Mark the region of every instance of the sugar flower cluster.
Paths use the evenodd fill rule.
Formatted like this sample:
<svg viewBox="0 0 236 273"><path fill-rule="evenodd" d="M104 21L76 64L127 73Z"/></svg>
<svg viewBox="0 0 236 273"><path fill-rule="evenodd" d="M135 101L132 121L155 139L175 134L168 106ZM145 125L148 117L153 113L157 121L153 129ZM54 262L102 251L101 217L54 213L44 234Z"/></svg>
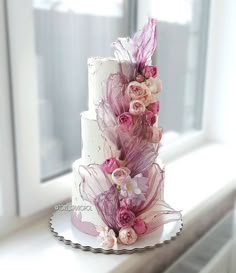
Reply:
<svg viewBox="0 0 236 273"><path fill-rule="evenodd" d="M123 244L131 244L135 242L139 235L145 234L147 227L145 221L141 218L137 217L130 207L138 206L146 199L145 196L148 186L148 178L141 173L140 173L131 178L131 170L125 166L124 162L114 157L105 160L100 166L103 172L107 174L119 192L120 198L120 206L116 213L115 218L119 228L118 241ZM151 137L146 140L157 143L160 141L162 131L158 127L153 127L156 121L156 116L159 112L159 100L157 99L157 95L161 90L162 86L161 81L157 76L157 66L145 66L142 71L138 71L135 77L135 80L129 82L126 91L126 93L129 99L129 111L121 113L117 118L119 129L126 132L130 132L137 125L137 121L141 116L145 121L146 125L152 130ZM100 233L99 238L102 242L102 245L109 247L113 244L116 248L117 240L113 238L115 233L111 228L108 232L108 227L106 227L106 232L100 228Z"/></svg>

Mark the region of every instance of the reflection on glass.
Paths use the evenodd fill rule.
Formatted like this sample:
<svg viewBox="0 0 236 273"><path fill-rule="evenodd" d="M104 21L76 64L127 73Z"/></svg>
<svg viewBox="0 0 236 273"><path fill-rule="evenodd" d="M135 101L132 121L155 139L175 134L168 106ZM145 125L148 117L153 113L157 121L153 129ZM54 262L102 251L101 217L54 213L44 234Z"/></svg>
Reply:
<svg viewBox="0 0 236 273"><path fill-rule="evenodd" d="M201 129L201 124L203 104L204 90L205 62L206 57L209 1L189 0L180 0L176 1L170 0L150 0L149 4L150 8L150 15L158 19L158 40L156 60L160 73L160 77L163 82L163 91L160 95L161 107L159 123L164 129L163 145L177 138L182 134L189 131Z"/></svg>
<svg viewBox="0 0 236 273"><path fill-rule="evenodd" d="M87 1L69 0L58 1L52 0L34 0L34 16L38 78L39 100L40 134L41 166L41 176L42 180L58 175L69 170L73 161L80 157L81 142L80 139L80 113L88 108L87 103L87 58L91 56L107 56L111 55L110 43L119 36L124 35L125 26L123 24L123 1L117 0L101 0L103 1L91 0Z"/></svg>

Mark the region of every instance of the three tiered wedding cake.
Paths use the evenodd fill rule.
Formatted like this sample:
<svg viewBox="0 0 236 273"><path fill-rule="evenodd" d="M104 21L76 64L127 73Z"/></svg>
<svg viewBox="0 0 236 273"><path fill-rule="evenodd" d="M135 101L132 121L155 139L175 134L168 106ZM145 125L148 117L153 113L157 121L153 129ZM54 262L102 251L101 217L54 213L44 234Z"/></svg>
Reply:
<svg viewBox="0 0 236 273"><path fill-rule="evenodd" d="M82 157L73 163L74 183L72 197L72 204L74 208L71 218L73 225L81 231L99 238L103 247L108 248L116 248L118 244L133 244L140 236L144 236L161 227L166 223L181 219L180 212L173 210L163 199L164 172L156 160L162 131L158 126L157 116L159 112L159 101L157 97L162 85L158 75L157 67L150 65L152 56L156 46L156 23L155 19L150 19L141 31L136 33L133 38L119 38L113 45L115 52L115 58L89 58L88 63L89 85L89 110L81 114L82 150ZM82 211L75 208L77 207L89 208Z"/></svg>

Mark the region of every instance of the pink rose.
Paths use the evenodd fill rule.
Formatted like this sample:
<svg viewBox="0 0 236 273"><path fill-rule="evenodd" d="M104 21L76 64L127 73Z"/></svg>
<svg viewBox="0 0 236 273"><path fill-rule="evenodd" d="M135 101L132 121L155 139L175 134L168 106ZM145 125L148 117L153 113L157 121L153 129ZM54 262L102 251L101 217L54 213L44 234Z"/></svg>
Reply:
<svg viewBox="0 0 236 273"><path fill-rule="evenodd" d="M114 158L108 158L110 159L106 159L100 166L100 167L104 173L111 173L120 166L120 165L119 161Z"/></svg>
<svg viewBox="0 0 236 273"><path fill-rule="evenodd" d="M128 86L128 91L129 97L133 100L138 100L143 101L143 102L147 100L147 99L151 94L147 87L145 83L141 83L134 81L132 83L131 81L129 85Z"/></svg>
<svg viewBox="0 0 236 273"><path fill-rule="evenodd" d="M142 101L136 100L134 100L130 102L130 107L129 112L134 115L140 115L145 112L146 108L145 105Z"/></svg>
<svg viewBox="0 0 236 273"><path fill-rule="evenodd" d="M125 167L121 167L116 169L112 172L112 179L116 184L121 185L125 179L129 176L130 172L131 171L127 168Z"/></svg>
<svg viewBox="0 0 236 273"><path fill-rule="evenodd" d="M157 114L159 111L159 100L156 101L148 105L147 109L152 112L154 113L152 114Z"/></svg>
<svg viewBox="0 0 236 273"><path fill-rule="evenodd" d="M140 83L144 81L144 76L141 74L137 74L135 80Z"/></svg>
<svg viewBox="0 0 236 273"><path fill-rule="evenodd" d="M156 121L156 117L153 112L152 112L148 110L145 111L146 116L146 120L149 126L153 126L154 125Z"/></svg>
<svg viewBox="0 0 236 273"><path fill-rule="evenodd" d="M135 243L135 241L136 241L138 237L136 233L133 228L129 227L130 228L124 228L120 229L119 234L119 239L121 243L128 245Z"/></svg>
<svg viewBox="0 0 236 273"><path fill-rule="evenodd" d="M142 71L142 73L146 79L149 79L151 77L155 78L157 74L157 67L155 66L145 66Z"/></svg>
<svg viewBox="0 0 236 273"><path fill-rule="evenodd" d="M118 124L119 124L121 129L123 130L121 131L129 131L131 127L132 128L134 124L133 117L129 112L125 112L120 115L119 114L118 120Z"/></svg>
<svg viewBox="0 0 236 273"><path fill-rule="evenodd" d="M149 78L149 79L145 81L146 86L148 87L152 94L155 94L159 93L162 89L162 83L160 79L156 77L157 78Z"/></svg>
<svg viewBox="0 0 236 273"><path fill-rule="evenodd" d="M124 228L131 227L133 224L135 219L135 215L132 211L127 209L128 208L120 208L117 212L116 217L117 225L118 223L119 227L126 227Z"/></svg>
<svg viewBox="0 0 236 273"><path fill-rule="evenodd" d="M147 230L147 227L145 223L142 219L136 218L134 222L133 228L138 235L144 234Z"/></svg>
<svg viewBox="0 0 236 273"><path fill-rule="evenodd" d="M162 137L162 130L161 128L153 127L149 127L146 133L146 137L149 142L155 143L159 143Z"/></svg>

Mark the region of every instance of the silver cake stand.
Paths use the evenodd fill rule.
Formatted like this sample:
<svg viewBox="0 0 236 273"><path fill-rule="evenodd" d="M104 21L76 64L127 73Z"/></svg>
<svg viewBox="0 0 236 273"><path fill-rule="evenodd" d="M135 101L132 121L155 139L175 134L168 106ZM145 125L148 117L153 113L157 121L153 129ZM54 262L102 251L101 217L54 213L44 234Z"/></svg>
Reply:
<svg viewBox="0 0 236 273"><path fill-rule="evenodd" d="M58 210L53 213L50 219L50 228L54 236L58 238L58 240L63 241L66 245L70 245L74 248L78 248L85 251L90 251L94 253L115 254L130 254L138 252L141 252L158 247L160 247L174 239L180 234L183 228L183 224L182 220L175 222L171 222L166 224L161 228L149 234L140 237L134 244L130 245L123 245L119 244L116 250L112 249L108 249L102 248L99 242L96 237L81 232L71 224L71 211L66 211Z"/></svg>

